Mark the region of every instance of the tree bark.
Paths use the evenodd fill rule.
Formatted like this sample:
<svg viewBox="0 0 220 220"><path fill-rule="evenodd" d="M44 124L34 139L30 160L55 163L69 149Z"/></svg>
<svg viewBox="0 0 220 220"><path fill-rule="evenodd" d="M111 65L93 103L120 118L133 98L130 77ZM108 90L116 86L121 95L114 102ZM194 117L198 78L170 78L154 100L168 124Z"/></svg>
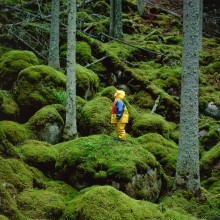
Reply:
<svg viewBox="0 0 220 220"><path fill-rule="evenodd" d="M142 15L143 17L145 4L144 0L137 0L137 3L138 13L141 17Z"/></svg>
<svg viewBox="0 0 220 220"><path fill-rule="evenodd" d="M67 95L66 114L66 120L64 134L66 140L68 140L73 139L77 137L77 133L76 114L76 0L69 0L68 3L68 17L67 38L67 78L66 91Z"/></svg>
<svg viewBox="0 0 220 220"><path fill-rule="evenodd" d="M57 70L60 69L59 52L59 16L60 4L60 0L52 0L51 22L50 35L50 45L49 50L48 65L52 67Z"/></svg>
<svg viewBox="0 0 220 220"><path fill-rule="evenodd" d="M200 34L199 32L200 40L200 52L202 49L202 44L203 30L203 0L199 0L200 2L200 16L199 17L200 21L199 19L200 25Z"/></svg>
<svg viewBox="0 0 220 220"><path fill-rule="evenodd" d="M110 3L110 36L117 38L121 38L122 36L123 31L122 26L122 0L111 0Z"/></svg>
<svg viewBox="0 0 220 220"><path fill-rule="evenodd" d="M184 0L183 23L183 40L182 63L181 90L181 99L180 122L180 131L179 146L177 163L176 172L175 187L176 189L181 188L190 191L195 194L200 193L200 185L199 162L199 153L198 149L199 145L198 136L198 107L199 71L199 62L200 38L200 21L199 19L201 11L200 10L200 1L188 0Z"/></svg>

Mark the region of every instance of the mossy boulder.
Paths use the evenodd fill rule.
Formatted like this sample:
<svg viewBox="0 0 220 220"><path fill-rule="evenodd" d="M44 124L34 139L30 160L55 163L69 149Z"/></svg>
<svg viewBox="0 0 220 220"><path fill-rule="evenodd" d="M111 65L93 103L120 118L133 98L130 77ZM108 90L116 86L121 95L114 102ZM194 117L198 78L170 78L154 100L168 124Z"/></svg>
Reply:
<svg viewBox="0 0 220 220"><path fill-rule="evenodd" d="M65 91L66 85L66 77L63 73L59 72L48 66L40 65L37 66L29 67L25 69L19 73L17 85L16 87L17 101L22 110L24 118L27 118L34 114L35 112L44 106L51 104L57 104L63 102L58 97L59 93Z"/></svg>
<svg viewBox="0 0 220 220"><path fill-rule="evenodd" d="M54 175L55 167L56 160L58 156L58 152L56 151L54 147L47 143L34 140L30 140L21 145L17 150L18 154L23 161L29 165L37 168L43 172L46 176L50 176L50 177Z"/></svg>
<svg viewBox="0 0 220 220"><path fill-rule="evenodd" d="M201 172L202 176L206 178L207 176L211 176L215 166L219 166L220 150L220 142L217 143L219 144L217 144L209 150L203 153L203 154L200 161Z"/></svg>
<svg viewBox="0 0 220 220"><path fill-rule="evenodd" d="M22 192L18 195L17 202L19 208L23 214L26 218L35 219L59 219L60 217L63 213L65 209L66 205L65 205L63 197L60 195L46 190L34 189L27 189Z"/></svg>
<svg viewBox="0 0 220 220"><path fill-rule="evenodd" d="M87 100L88 99L92 98L93 95L97 92L99 84L99 77L93 71L86 68L78 64L77 66L76 64L76 85L77 89L76 90L76 94Z"/></svg>
<svg viewBox="0 0 220 220"><path fill-rule="evenodd" d="M33 115L26 124L28 128L33 134L36 139L41 141L45 141L51 144L53 144L58 143L61 139L64 123L63 119L60 115L59 113L53 105L49 105L42 108Z"/></svg>
<svg viewBox="0 0 220 220"><path fill-rule="evenodd" d="M220 122L218 121L208 119L207 122L199 126L200 133L199 131L200 136L199 139L201 144L205 150L208 150L217 144L220 140Z"/></svg>
<svg viewBox="0 0 220 220"><path fill-rule="evenodd" d="M9 187L9 191L11 191L15 193L15 197L18 191L21 191L26 188L32 188L33 186L33 181L34 177L28 166L19 160L17 159L4 159L0 157L0 185L4 185Z"/></svg>
<svg viewBox="0 0 220 220"><path fill-rule="evenodd" d="M137 141L141 143L145 149L146 149L154 155L157 160L162 166L166 174L171 176L175 176L176 166L176 165L178 150L177 144L173 141L165 138L161 135L156 133L149 133L137 138Z"/></svg>
<svg viewBox="0 0 220 220"><path fill-rule="evenodd" d="M168 139L169 139L170 134L172 129L172 125L168 122L160 115L156 114L148 113L149 114L144 114L140 119L139 117L135 119L132 125L132 134L136 137L141 136L148 133L156 133L160 134L164 137Z"/></svg>
<svg viewBox="0 0 220 220"><path fill-rule="evenodd" d="M0 126L3 131L5 135L7 140L13 145L15 145L15 146L20 144L27 140L30 136L31 134L25 126L16 122L10 121L0 121Z"/></svg>
<svg viewBox="0 0 220 220"><path fill-rule="evenodd" d="M165 196L161 197L160 202L159 200L161 206L162 205L165 209L170 208L175 211L179 212L182 216L186 214L195 216L199 219L205 219L209 220L218 219L219 213L220 215L219 208L219 204L218 200L219 198L219 194L215 195L212 194L208 192L203 188L201 188L202 192L202 194L200 197L196 197L189 192L185 191L180 191L180 190L173 192L172 196Z"/></svg>
<svg viewBox="0 0 220 220"><path fill-rule="evenodd" d="M3 157L17 157L17 152L16 154L15 148L7 139L5 134L4 131L0 125L0 156Z"/></svg>
<svg viewBox="0 0 220 220"><path fill-rule="evenodd" d="M22 216L18 209L15 201L8 191L6 190L5 186L0 185L0 199L1 197L0 214L1 212L0 218L1 220L14 219L22 219Z"/></svg>
<svg viewBox="0 0 220 220"><path fill-rule="evenodd" d="M161 188L161 180L160 167L154 156L138 144L132 143L117 143L112 137L105 135L97 135L93 136L80 138L76 140L64 143L57 146L60 152L58 157L56 166L59 176L78 189L81 189L96 184L104 184L111 185L134 198L154 201L158 198Z"/></svg>
<svg viewBox="0 0 220 220"><path fill-rule="evenodd" d="M11 120L15 121L19 119L20 109L14 98L14 95L8 91L4 90L0 90L0 120Z"/></svg>
<svg viewBox="0 0 220 220"><path fill-rule="evenodd" d="M181 214L170 209L162 210L158 205L148 202L135 200L129 197L123 193L117 190L110 186L95 186L82 191L76 199L73 199L67 207L61 219L67 219L71 220L78 219L88 219L93 220L112 219L123 220L121 219L131 220L136 219L140 220L149 219L155 220L157 219L166 220L174 220L178 219L183 220L194 220L198 219L192 216Z"/></svg>
<svg viewBox="0 0 220 220"><path fill-rule="evenodd" d="M34 53L30 51L22 51L14 50L9 52L8 52L3 55L0 61L0 88L3 89L9 90L13 88L15 82L16 82L19 72L24 69L30 66L37 65L38 65L38 60Z"/></svg>
<svg viewBox="0 0 220 220"><path fill-rule="evenodd" d="M104 134L109 134L113 131L113 127L110 122L111 113L112 101L106 97L97 97L88 102L83 106L79 123L79 132L83 135L88 135L101 133Z"/></svg>

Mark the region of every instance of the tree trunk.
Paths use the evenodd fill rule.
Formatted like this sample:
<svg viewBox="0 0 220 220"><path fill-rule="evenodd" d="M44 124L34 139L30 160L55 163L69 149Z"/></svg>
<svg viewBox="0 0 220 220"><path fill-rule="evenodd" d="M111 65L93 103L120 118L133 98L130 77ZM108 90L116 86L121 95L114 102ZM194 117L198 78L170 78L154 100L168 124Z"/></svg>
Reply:
<svg viewBox="0 0 220 220"><path fill-rule="evenodd" d="M64 135L64 139L67 140L73 139L77 137L77 133L76 114L76 0L69 0L68 3L68 17L67 38L67 79L66 90L67 96L66 115L66 119Z"/></svg>
<svg viewBox="0 0 220 220"><path fill-rule="evenodd" d="M200 46L200 21L199 19L201 11L200 10L200 1L188 0L184 0L183 23L183 33L184 31L183 40L182 63L181 90L181 99L180 122L180 131L179 146L177 163L176 172L175 187L176 189L180 188L183 189L188 190L196 194L200 192L200 185L199 162L199 154L198 149L199 145L198 136L198 102L199 76L199 62L198 62Z"/></svg>
<svg viewBox="0 0 220 220"><path fill-rule="evenodd" d="M141 16L143 16L144 12L145 4L144 0L137 0L137 2L138 14Z"/></svg>
<svg viewBox="0 0 220 220"><path fill-rule="evenodd" d="M110 36L117 38L121 38L122 36L123 31L122 26L122 0L111 0L110 3Z"/></svg>
<svg viewBox="0 0 220 220"><path fill-rule="evenodd" d="M59 52L59 16L60 4L60 0L52 0L52 4L51 19L50 38L49 56L48 61L48 65L54 68L55 69L60 69Z"/></svg>
<svg viewBox="0 0 220 220"><path fill-rule="evenodd" d="M199 17L200 21L199 19L200 23L200 34L199 32L200 40L200 52L202 49L202 44L203 30L203 0L200 0L200 16Z"/></svg>

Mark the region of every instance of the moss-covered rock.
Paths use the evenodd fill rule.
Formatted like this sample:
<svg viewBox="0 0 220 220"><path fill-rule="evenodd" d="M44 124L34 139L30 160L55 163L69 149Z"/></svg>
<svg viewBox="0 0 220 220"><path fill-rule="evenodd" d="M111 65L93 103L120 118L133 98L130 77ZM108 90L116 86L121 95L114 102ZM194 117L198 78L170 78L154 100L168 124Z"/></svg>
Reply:
<svg viewBox="0 0 220 220"><path fill-rule="evenodd" d="M143 144L143 147L153 154L157 160L162 166L162 167L167 175L175 176L178 148L176 143L171 140L168 140L159 134L155 133L148 133L136 139L142 144Z"/></svg>
<svg viewBox="0 0 220 220"><path fill-rule="evenodd" d="M17 154L13 145L8 141L4 132L4 131L0 125L0 156L3 157L17 157Z"/></svg>
<svg viewBox="0 0 220 220"><path fill-rule="evenodd" d="M29 67L20 72L18 78L18 82L16 87L17 101L22 110L23 114L22 116L26 119L32 115L38 110L44 106L51 104L61 103L62 105L62 100L59 99L57 93L65 91L66 83L66 77L63 73L59 72L48 66L40 65L37 66Z"/></svg>
<svg viewBox="0 0 220 220"><path fill-rule="evenodd" d="M122 191L134 198L142 199L146 199L154 201L158 198L161 186L160 167L153 155L143 148L139 144L131 143L118 143L111 137L104 135L98 135L89 137L79 138L76 140L61 144L58 146L60 154L59 154L56 166L60 176L77 188L80 189L96 184L109 184Z"/></svg>
<svg viewBox="0 0 220 220"><path fill-rule="evenodd" d="M212 171L216 165L217 167L219 163L220 153L220 142L217 143L219 144L217 144L208 151L204 152L201 158L200 163L201 170L202 176L206 177L212 175Z"/></svg>
<svg viewBox="0 0 220 220"><path fill-rule="evenodd" d="M0 185L3 185L10 186L12 191L17 193L17 192L22 190L26 188L31 188L33 185L33 178L34 180L33 174L28 167L28 166L23 163L17 159L4 159L0 157Z"/></svg>
<svg viewBox="0 0 220 220"><path fill-rule="evenodd" d="M26 218L35 219L59 219L61 215L62 215L64 211L66 206L64 202L64 200L62 196L58 194L44 190L34 189L27 189L18 195L17 202L19 208L23 214Z"/></svg>
<svg viewBox="0 0 220 220"><path fill-rule="evenodd" d="M18 104L15 102L13 94L5 90L0 90L0 120L11 120L15 121L19 119L20 110Z"/></svg>
<svg viewBox="0 0 220 220"><path fill-rule="evenodd" d="M200 136L199 139L201 144L205 150L208 150L217 144L220 140L220 122L214 120L208 119L207 118L207 122L200 125L199 128L200 132ZM202 119L201 121L203 121Z"/></svg>
<svg viewBox="0 0 220 220"><path fill-rule="evenodd" d="M49 105L44 107L35 113L29 120L26 124L26 125L29 129L34 135L36 139L41 141L45 141L52 144L58 143L61 139L63 129L64 125L64 122L62 118L59 113L53 105Z"/></svg>
<svg viewBox="0 0 220 220"><path fill-rule="evenodd" d="M136 137L141 136L148 133L156 133L160 134L166 138L169 139L170 134L172 129L172 125L168 122L161 116L157 114L153 114L149 113L141 116L143 117L141 118L136 118L133 123L132 126L132 134Z"/></svg>
<svg viewBox="0 0 220 220"><path fill-rule="evenodd" d="M75 199L70 202L65 211L61 219L67 219L71 220L76 219L88 219L92 220L111 219L115 219L120 220L124 219L129 220L137 219L141 220L148 219L157 220L155 219L168 220L174 220L178 219L183 220L192 220L198 219L192 216L181 214L170 209L162 210L158 205L148 202L135 200L129 197L123 193L117 190L110 186L96 186L85 190L81 192L79 196Z"/></svg>
<svg viewBox="0 0 220 220"><path fill-rule="evenodd" d="M83 106L80 120L79 125L79 132L83 135L88 135L101 133L104 134L109 134L113 131L113 127L110 122L111 112L112 103L111 100L106 97L98 97L88 102Z"/></svg>
<svg viewBox="0 0 220 220"><path fill-rule="evenodd" d="M34 53L30 51L19 51L15 50L4 54L2 58L1 57L0 68L0 88L10 90L8 89L12 89L20 71L30 66L37 65L38 65L38 60Z"/></svg>
<svg viewBox="0 0 220 220"><path fill-rule="evenodd" d="M14 145L18 145L27 140L30 136L30 132L28 130L25 126L16 122L10 121L0 121L0 126L3 131L5 135L7 140L12 144Z"/></svg>
<svg viewBox="0 0 220 220"><path fill-rule="evenodd" d="M176 211L182 214L190 214L198 218L199 219L203 219L212 220L217 218L217 220L220 213L219 210L219 204L218 200L219 196L218 194L217 197L212 194L208 193L205 189L202 189L202 196L198 197L193 196L190 192L184 191L177 191L173 192L172 196L165 196L160 199L160 203L165 209L168 208L172 208L172 210Z"/></svg>
<svg viewBox="0 0 220 220"><path fill-rule="evenodd" d="M1 197L0 214L1 212L0 218L1 220L14 219L21 219L22 217L22 216L18 209L15 201L8 191L5 188L5 186L0 185L0 199Z"/></svg>
<svg viewBox="0 0 220 220"><path fill-rule="evenodd" d="M54 176L55 166L56 160L58 156L58 152L51 145L44 142L42 142L34 140L30 140L21 145L17 150L17 151L21 159L26 163L37 168L43 172L47 176Z"/></svg>
<svg viewBox="0 0 220 220"><path fill-rule="evenodd" d="M76 91L77 95L83 97L84 99L88 99L92 97L98 89L99 83L99 79L97 75L93 71L86 68L80 65L76 65L76 84L77 88Z"/></svg>

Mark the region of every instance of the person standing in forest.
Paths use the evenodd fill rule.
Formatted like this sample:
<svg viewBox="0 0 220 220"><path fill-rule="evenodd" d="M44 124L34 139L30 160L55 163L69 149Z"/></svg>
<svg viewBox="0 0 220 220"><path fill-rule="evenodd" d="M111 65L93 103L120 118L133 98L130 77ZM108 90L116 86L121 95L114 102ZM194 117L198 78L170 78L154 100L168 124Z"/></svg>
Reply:
<svg viewBox="0 0 220 220"><path fill-rule="evenodd" d="M129 116L128 111L125 105L122 100L123 100L125 96L125 92L121 90L116 90L115 94L114 95L115 99L112 108L111 123L115 124L115 129L118 136L119 141L126 141L126 135L125 128L127 122L128 124Z"/></svg>

